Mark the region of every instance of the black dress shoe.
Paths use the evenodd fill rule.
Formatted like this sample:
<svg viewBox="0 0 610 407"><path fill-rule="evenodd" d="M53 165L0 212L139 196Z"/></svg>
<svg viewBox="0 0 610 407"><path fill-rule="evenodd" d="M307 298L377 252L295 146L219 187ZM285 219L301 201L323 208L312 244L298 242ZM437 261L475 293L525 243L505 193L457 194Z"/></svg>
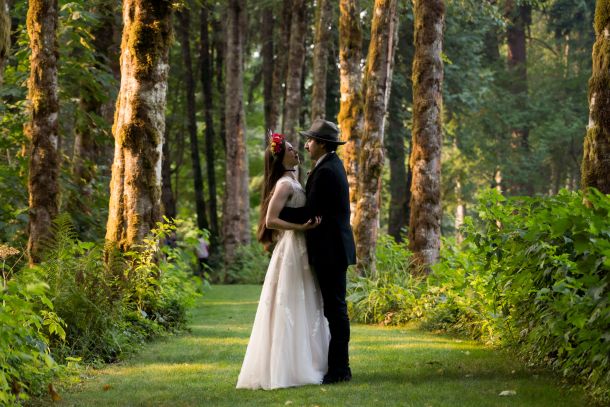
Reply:
<svg viewBox="0 0 610 407"><path fill-rule="evenodd" d="M348 373L339 374L335 373L327 373L324 377L322 383L323 384L330 384L342 382L347 382L351 380L352 376L350 371L346 372Z"/></svg>

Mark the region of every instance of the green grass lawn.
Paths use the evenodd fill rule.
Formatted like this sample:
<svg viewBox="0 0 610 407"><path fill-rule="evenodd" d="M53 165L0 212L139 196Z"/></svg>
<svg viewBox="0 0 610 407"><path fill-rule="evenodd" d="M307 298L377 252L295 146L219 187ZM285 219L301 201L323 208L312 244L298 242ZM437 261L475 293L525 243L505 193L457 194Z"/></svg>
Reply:
<svg viewBox="0 0 610 407"><path fill-rule="evenodd" d="M247 344L260 290L260 286L214 286L207 291L192 315L191 332L154 342L127 362L109 366L93 373L92 377L62 393L61 406L372 406L581 406L590 404L582 392L571 390L546 373L528 370L508 354L487 348L475 342L429 333L412 328L353 325L350 351L353 380L347 383L266 391L236 390L235 385ZM515 396L498 396L504 390L515 390Z"/></svg>

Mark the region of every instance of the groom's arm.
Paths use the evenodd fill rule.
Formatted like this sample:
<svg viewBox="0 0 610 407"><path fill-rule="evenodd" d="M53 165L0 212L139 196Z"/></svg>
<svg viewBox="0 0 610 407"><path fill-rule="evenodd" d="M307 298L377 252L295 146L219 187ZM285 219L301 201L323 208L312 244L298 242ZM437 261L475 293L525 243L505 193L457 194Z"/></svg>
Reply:
<svg viewBox="0 0 610 407"><path fill-rule="evenodd" d="M311 217L306 207L295 208L285 207L280 211L279 217L280 219L290 223L303 224L307 222Z"/></svg>

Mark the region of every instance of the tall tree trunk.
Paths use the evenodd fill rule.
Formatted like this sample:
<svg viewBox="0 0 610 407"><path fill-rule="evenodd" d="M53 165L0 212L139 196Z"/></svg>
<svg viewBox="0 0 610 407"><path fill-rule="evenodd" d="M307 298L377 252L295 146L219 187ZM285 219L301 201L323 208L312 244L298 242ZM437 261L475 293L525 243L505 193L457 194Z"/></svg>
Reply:
<svg viewBox="0 0 610 407"><path fill-rule="evenodd" d="M330 30L332 22L333 14L332 4L331 0L319 0L316 12L314 53L313 58L313 78L312 107L311 118L312 122L318 118L325 119L327 78L328 56L328 51L330 44Z"/></svg>
<svg viewBox="0 0 610 407"><path fill-rule="evenodd" d="M29 199L29 237L27 249L30 264L38 263L41 259L43 240L50 235L51 221L57 216L59 208L59 170L60 164L58 122L59 105L58 100L58 78L57 63L59 56L57 39L58 17L58 0L30 0L27 16L27 28L30 41L31 55L30 60L31 66L28 84L31 115L30 121L26 126L25 132L30 141L29 152L29 175L28 179Z"/></svg>
<svg viewBox="0 0 610 407"><path fill-rule="evenodd" d="M227 134L225 187L223 221L223 229L225 264L231 264L234 260L237 246L248 243L250 239L248 183L248 165L246 149L246 130L243 100L243 69L244 31L246 27L246 0L229 0L227 12L227 50L225 62L226 70L226 130Z"/></svg>
<svg viewBox="0 0 610 407"><path fill-rule="evenodd" d="M507 63L510 75L509 91L513 97L515 111L523 111L527 109L528 97L526 42L526 37L531 18L531 5L517 0L506 0L506 15L508 20L507 35L508 52L507 57ZM528 179L525 167L529 161L528 157L529 151L529 129L524 121L511 130L511 146L514 156L514 161L520 163L518 172L524 175L515 174L509 182L508 192L516 194L533 194L533 187Z"/></svg>
<svg viewBox="0 0 610 407"><path fill-rule="evenodd" d="M390 167L390 200L388 222L388 234L392 236L396 242L402 242L404 230L408 227L411 178L411 173L406 164L406 158L408 154L405 147L405 141L411 146L411 130L405 125L410 116L404 107L412 103L412 88L410 81L412 72L413 56L412 48L413 40L413 27L411 19L404 18L400 23L399 32L400 32L392 84L392 88L388 111L388 130L385 139L385 147Z"/></svg>
<svg viewBox="0 0 610 407"><path fill-rule="evenodd" d="M414 5L415 29L415 51L413 67L413 139L410 166L412 174L409 233L409 247L412 252L415 264L428 274L431 265L438 260L440 247L441 199L440 184L441 180L442 98L443 65L442 56L443 33L445 6L443 0L415 0Z"/></svg>
<svg viewBox="0 0 610 407"><path fill-rule="evenodd" d="M262 13L262 51L261 51L263 62L262 72L263 80L264 115L265 117L265 129L267 130L272 128L272 117L273 103L272 96L273 82L274 52L273 29L274 25L273 10L272 6L266 6ZM265 137L265 144L267 141Z"/></svg>
<svg viewBox="0 0 610 407"><path fill-rule="evenodd" d="M370 42L366 65L363 85L364 103L364 129L359 157L358 192L359 194L353 223L357 257L358 261L356 267L359 274L363 276L367 270L372 275L376 275L375 258L375 252L379 222L379 216L381 185L381 177L384 161L383 141L385 124L385 119L391 87L393 65L397 36L398 23L397 12L397 0L376 0L374 8Z"/></svg>
<svg viewBox="0 0 610 407"><path fill-rule="evenodd" d="M404 229L408 226L409 218L409 207L411 180L411 172L407 170L405 163L406 159L405 142L405 133L409 133L402 121L396 120L391 113L389 119L387 140L385 144L390 166L390 201L388 227L388 234L393 237L396 242L402 242L403 238L402 233Z"/></svg>
<svg viewBox="0 0 610 407"><path fill-rule="evenodd" d="M166 125L163 147L162 170L162 195L161 199L163 204L164 214L167 218L172 219L176 218L177 214L176 202L173 193L171 183L171 165L170 142L170 138L169 125Z"/></svg>
<svg viewBox="0 0 610 407"><path fill-rule="evenodd" d="M292 0L283 0L280 35L276 52L275 62L273 65L273 71L269 126L269 129L277 132L281 132L280 125L280 114L283 110L284 90L283 85L286 81L289 53L285 50L289 50L292 12Z"/></svg>
<svg viewBox="0 0 610 407"><path fill-rule="evenodd" d="M597 0L594 26L596 35L596 39L593 49L592 62L593 60L592 75L589 81L589 121L585 138L582 166L581 184L582 188L596 188L605 194L610 194L610 90L607 85L610 80L610 54L609 50L610 42L608 35L610 28L610 16L608 12L610 8L610 0Z"/></svg>
<svg viewBox="0 0 610 407"><path fill-rule="evenodd" d="M212 75L210 51L208 29L208 4L204 4L201 8L200 29L200 54L201 80L203 92L205 124L206 125L205 132L206 158L208 186L208 198L210 221L210 229L212 236L212 240L215 241L219 235L217 208L215 162L215 154L213 110Z"/></svg>
<svg viewBox="0 0 610 407"><path fill-rule="evenodd" d="M171 37L171 25L172 3L168 0L124 0L123 5L124 28L121 46L121 84L113 129L115 148L110 191L109 216L107 226L106 240L122 250L128 250L143 239L161 218L161 176L163 140L165 128L165 111L168 70L168 54Z"/></svg>
<svg viewBox="0 0 610 407"><path fill-rule="evenodd" d="M338 117L339 126L341 130L341 139L347 142L340 151L347 175L350 193L350 206L352 221L356 211L357 193L358 156L364 123L363 114L362 75L360 67L362 50L362 31L360 21L360 9L358 0L340 0L339 36L340 48L339 56L340 66L340 109Z"/></svg>
<svg viewBox="0 0 610 407"><path fill-rule="evenodd" d="M213 37L213 46L216 52L215 66L216 80L216 86L219 96L219 105L218 110L220 118L219 123L219 136L222 142L223 147L226 153L226 120L225 116L226 108L225 89L224 70L226 49L227 45L225 35L225 30L217 18L212 19ZM224 22L226 19L226 14L223 9L222 16Z"/></svg>
<svg viewBox="0 0 610 407"><path fill-rule="evenodd" d="M288 63L286 81L285 114L282 128L288 139L294 146L298 146L298 137L296 131L298 125L302 99L301 94L301 85L305 53L305 39L307 26L306 21L306 17L307 9L305 0L293 0L290 37L288 54Z"/></svg>
<svg viewBox="0 0 610 407"><path fill-rule="evenodd" d="M178 15L178 34L180 39L182 55L184 67L184 82L186 94L187 122L187 127L189 135L193 182L195 197L195 202L197 217L197 226L201 229L208 229L208 223L206 215L201 167L199 152L199 146L197 134L195 95L195 82L193 74L191 53L190 46L190 13L188 8L184 8Z"/></svg>
<svg viewBox="0 0 610 407"><path fill-rule="evenodd" d="M0 87L3 83L3 76L4 66L9 55L10 45L11 21L9 11L9 5L8 0L0 0Z"/></svg>

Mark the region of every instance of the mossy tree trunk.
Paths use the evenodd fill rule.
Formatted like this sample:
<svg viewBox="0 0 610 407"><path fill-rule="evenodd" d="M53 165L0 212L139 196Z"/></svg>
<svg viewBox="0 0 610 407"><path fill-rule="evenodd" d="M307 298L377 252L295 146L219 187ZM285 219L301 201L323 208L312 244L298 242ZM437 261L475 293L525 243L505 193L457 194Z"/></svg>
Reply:
<svg viewBox="0 0 610 407"><path fill-rule="evenodd" d="M224 204L223 217L223 239L225 258L225 263L230 264L234 261L237 247L250 242L248 178L248 165L246 147L246 131L243 90L243 58L245 42L246 16L246 0L230 0L228 4L226 29L227 39L227 49L225 62L226 72L226 109L225 113L227 141L226 146L226 163Z"/></svg>
<svg viewBox="0 0 610 407"><path fill-rule="evenodd" d="M28 179L29 201L29 223L28 227L29 237L27 249L30 264L38 263L41 259L44 238L49 238L52 220L57 216L59 208L59 174L60 164L58 122L58 77L57 64L59 56L57 39L58 17L58 0L30 0L27 16L27 29L29 36L31 53L30 62L30 76L28 82L28 99L30 103L30 120L25 129L29 142L29 174Z"/></svg>
<svg viewBox="0 0 610 407"><path fill-rule="evenodd" d="M197 132L195 92L195 83L192 66L192 62L190 42L190 10L186 7L178 13L178 26L176 30L181 44L182 58L184 69L184 82L186 97L187 127L189 138L193 186L195 195L195 204L197 219L197 226L201 229L208 229L208 224L205 205L203 185L203 181L199 151L199 144Z"/></svg>
<svg viewBox="0 0 610 407"><path fill-rule="evenodd" d="M362 75L360 65L362 56L362 30L360 22L360 8L358 0L340 0L339 37L340 90L340 108L338 116L338 121L341 132L341 140L348 142L339 150L346 171L350 192L350 207L352 219L356 211L357 193L358 155L364 123L363 116Z"/></svg>
<svg viewBox="0 0 610 407"><path fill-rule="evenodd" d="M311 122L318 118L326 119L326 114L325 110L326 106L327 73L328 69L328 52L330 45L330 32L333 16L332 0L319 0L317 4L315 26L315 34L313 60L313 80Z"/></svg>
<svg viewBox="0 0 610 407"><path fill-rule="evenodd" d="M375 0L370 41L365 70L363 85L364 109L364 127L359 155L358 198L353 222L357 259L356 269L361 276L367 271L372 275L376 275L375 260L375 251L377 240L381 192L381 178L384 162L383 144L386 112L391 88L393 65L398 30L397 0Z"/></svg>
<svg viewBox="0 0 610 407"><path fill-rule="evenodd" d="M610 194L610 89L608 85L610 81L610 40L609 36L610 28L610 0L597 0L594 26L596 35L596 39L593 49L592 58L593 62L592 75L589 81L589 121L584 142L581 183L582 188L596 188L605 194Z"/></svg>
<svg viewBox="0 0 610 407"><path fill-rule="evenodd" d="M123 250L128 250L143 239L162 217L161 194L161 177L163 140L165 129L165 114L167 79L169 70L168 57L171 35L172 2L168 0L124 0L123 5L123 17L124 27L121 46L121 84L117 102L113 132L115 147L110 188L109 213L106 236L107 241Z"/></svg>
<svg viewBox="0 0 610 407"><path fill-rule="evenodd" d="M298 137L296 131L298 125L302 101L302 96L301 89L303 74L303 68L305 57L305 41L307 25L307 5L305 0L292 0L292 7L291 24L286 77L285 111L282 128L288 139L294 146L298 146Z"/></svg>
<svg viewBox="0 0 610 407"><path fill-rule="evenodd" d="M0 87L3 83L3 76L4 66L8 58L10 46L10 41L11 23L9 11L9 5L8 0L0 0Z"/></svg>
<svg viewBox="0 0 610 407"><path fill-rule="evenodd" d="M445 7L443 0L415 0L414 5L415 29L415 50L413 66L413 137L410 164L412 175L409 232L409 247L412 252L415 263L424 272L430 272L430 266L438 260L440 247L440 227L442 210L441 203L441 187L442 97L443 65L442 56L443 34Z"/></svg>
<svg viewBox="0 0 610 407"><path fill-rule="evenodd" d="M200 21L200 69L204 103L205 129L205 143L207 172L208 188L208 199L210 228L213 244L219 236L219 231L217 211L216 183L215 166L215 136L213 118L212 68L212 59L210 55L210 44L208 32L209 27L209 6L207 2L201 6Z"/></svg>

